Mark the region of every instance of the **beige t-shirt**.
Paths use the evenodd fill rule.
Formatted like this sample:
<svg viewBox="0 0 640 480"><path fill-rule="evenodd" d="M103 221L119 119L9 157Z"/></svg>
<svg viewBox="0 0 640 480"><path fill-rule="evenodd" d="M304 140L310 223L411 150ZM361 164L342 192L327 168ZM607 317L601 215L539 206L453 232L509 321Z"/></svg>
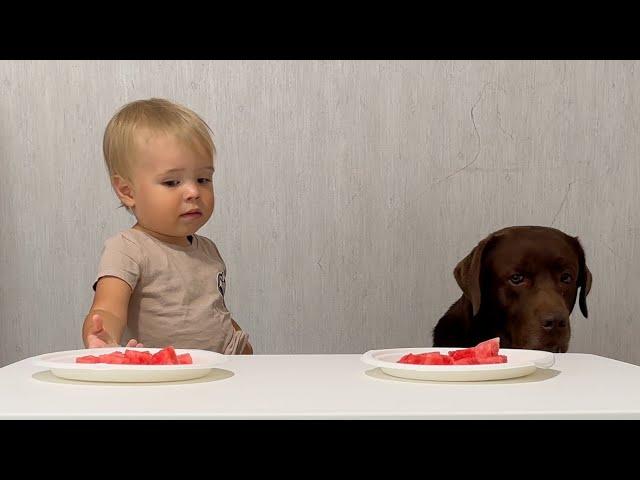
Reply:
<svg viewBox="0 0 640 480"><path fill-rule="evenodd" d="M226 267L215 244L205 236L193 235L191 246L180 246L163 242L139 230L128 229L108 239L105 243L94 287L102 276L118 277L128 283L132 290L128 311L127 338L135 338L147 347L163 347L171 345L177 348L204 349L226 354L241 354L249 336L243 331L235 331L231 321L231 315L224 302Z"/></svg>

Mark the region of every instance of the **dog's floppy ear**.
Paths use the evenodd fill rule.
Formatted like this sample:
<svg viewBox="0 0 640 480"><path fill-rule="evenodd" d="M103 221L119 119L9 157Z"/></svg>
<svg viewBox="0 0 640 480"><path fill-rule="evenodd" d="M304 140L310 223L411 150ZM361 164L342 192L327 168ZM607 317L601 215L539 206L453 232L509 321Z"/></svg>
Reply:
<svg viewBox="0 0 640 480"><path fill-rule="evenodd" d="M584 317L588 319L588 312L586 300L586 297L591 289L592 281L592 275L586 264L585 256L583 248L580 243L578 237L573 237L574 241L574 246L579 258L579 266L580 270L578 276L577 285L580 289L579 302L580 309Z"/></svg>
<svg viewBox="0 0 640 480"><path fill-rule="evenodd" d="M467 299L471 302L474 316L478 313L481 301L481 290L480 281L482 257L485 248L494 235L491 235L483 240L462 260L457 264L454 270L454 276L459 286Z"/></svg>

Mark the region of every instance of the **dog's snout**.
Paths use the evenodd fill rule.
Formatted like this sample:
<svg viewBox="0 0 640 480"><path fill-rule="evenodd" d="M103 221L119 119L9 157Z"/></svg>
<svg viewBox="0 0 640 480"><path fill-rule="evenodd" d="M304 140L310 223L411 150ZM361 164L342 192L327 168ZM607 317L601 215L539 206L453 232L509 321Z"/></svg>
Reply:
<svg viewBox="0 0 640 480"><path fill-rule="evenodd" d="M560 313L549 313L542 315L541 319L542 327L546 330L551 330L561 328L567 328L568 320L566 316Z"/></svg>

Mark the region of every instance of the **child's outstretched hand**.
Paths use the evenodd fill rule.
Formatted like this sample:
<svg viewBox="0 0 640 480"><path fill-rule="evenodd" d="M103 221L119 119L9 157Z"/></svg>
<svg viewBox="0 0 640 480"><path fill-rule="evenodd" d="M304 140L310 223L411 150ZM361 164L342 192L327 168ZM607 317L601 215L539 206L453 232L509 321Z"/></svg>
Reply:
<svg viewBox="0 0 640 480"><path fill-rule="evenodd" d="M112 338L110 334L103 328L103 321L99 314L94 314L91 318L92 321L91 328L87 336L87 340L88 348L116 347L119 346ZM136 339L130 339L127 343L126 347L143 347L143 343L138 343Z"/></svg>

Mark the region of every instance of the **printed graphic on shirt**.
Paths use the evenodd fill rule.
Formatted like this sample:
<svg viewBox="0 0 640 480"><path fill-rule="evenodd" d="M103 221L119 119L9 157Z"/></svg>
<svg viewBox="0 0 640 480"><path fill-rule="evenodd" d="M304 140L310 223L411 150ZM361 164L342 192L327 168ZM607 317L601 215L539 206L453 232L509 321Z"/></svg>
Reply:
<svg viewBox="0 0 640 480"><path fill-rule="evenodd" d="M225 278L225 274L224 272L220 272L219 274L218 272L218 288L222 296L224 297L225 291L226 282Z"/></svg>

